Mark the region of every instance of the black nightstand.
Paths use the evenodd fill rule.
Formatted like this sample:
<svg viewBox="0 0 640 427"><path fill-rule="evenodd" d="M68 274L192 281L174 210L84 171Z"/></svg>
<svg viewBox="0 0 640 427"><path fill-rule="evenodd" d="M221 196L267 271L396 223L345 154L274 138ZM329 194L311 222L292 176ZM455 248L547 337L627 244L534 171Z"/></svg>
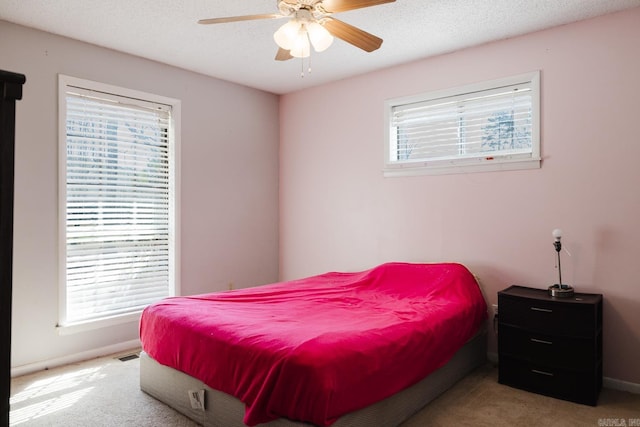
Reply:
<svg viewBox="0 0 640 427"><path fill-rule="evenodd" d="M547 289L537 289L519 286L512 286L498 293L498 327L499 383L557 398L595 406L602 383L602 294L575 293L574 297L558 298L549 296Z"/></svg>

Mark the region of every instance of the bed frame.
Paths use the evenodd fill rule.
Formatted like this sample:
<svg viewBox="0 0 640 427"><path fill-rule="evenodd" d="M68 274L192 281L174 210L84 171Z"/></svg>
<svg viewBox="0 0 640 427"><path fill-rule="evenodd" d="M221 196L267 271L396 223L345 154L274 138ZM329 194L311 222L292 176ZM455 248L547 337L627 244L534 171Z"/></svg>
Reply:
<svg viewBox="0 0 640 427"><path fill-rule="evenodd" d="M414 385L383 400L357 411L341 416L331 427L362 427L374 425L381 427L395 427L410 417L477 367L485 363L487 343L486 328L482 329L456 353L448 363ZM198 380L172 368L160 364L142 351L140 358L140 388L145 392L205 427L244 427L243 419L245 410L244 404L234 397L209 387ZM188 390L205 390L205 411L192 409L188 394ZM309 427L313 425L281 418L259 426L272 427Z"/></svg>

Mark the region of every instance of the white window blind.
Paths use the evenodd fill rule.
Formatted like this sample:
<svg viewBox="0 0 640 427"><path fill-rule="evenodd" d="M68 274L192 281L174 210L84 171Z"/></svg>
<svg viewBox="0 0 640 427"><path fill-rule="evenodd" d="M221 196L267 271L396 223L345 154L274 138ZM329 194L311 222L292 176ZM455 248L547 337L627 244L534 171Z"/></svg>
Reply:
<svg viewBox="0 0 640 427"><path fill-rule="evenodd" d="M495 165L522 162L534 162L527 165L513 165L509 168L539 167L539 147L538 112L539 96L537 74L523 76L440 92L421 95L387 102L387 137L385 168L385 175L403 174L407 171L425 173L460 171L478 170L496 170Z"/></svg>
<svg viewBox="0 0 640 427"><path fill-rule="evenodd" d="M64 236L65 270L61 326L114 317L138 312L154 301L174 294L175 244L174 228L175 188L174 176L172 106L67 84L64 88L65 126L64 144L65 194Z"/></svg>

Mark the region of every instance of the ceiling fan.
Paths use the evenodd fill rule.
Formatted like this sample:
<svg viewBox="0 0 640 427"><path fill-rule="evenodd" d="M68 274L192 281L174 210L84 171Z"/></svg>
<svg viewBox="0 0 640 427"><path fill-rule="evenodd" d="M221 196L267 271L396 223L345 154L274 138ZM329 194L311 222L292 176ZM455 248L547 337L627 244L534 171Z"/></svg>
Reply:
<svg viewBox="0 0 640 427"><path fill-rule="evenodd" d="M289 18L288 22L279 28L273 36L279 48L275 60L284 61L294 57L303 58L310 56L310 49L312 45L315 51L320 52L328 48L336 37L368 52L372 52L380 47L384 40L363 30L334 18L332 14L388 3L395 2L395 0L277 0L278 13L249 15L198 20L198 24L215 24L254 20L269 19Z"/></svg>

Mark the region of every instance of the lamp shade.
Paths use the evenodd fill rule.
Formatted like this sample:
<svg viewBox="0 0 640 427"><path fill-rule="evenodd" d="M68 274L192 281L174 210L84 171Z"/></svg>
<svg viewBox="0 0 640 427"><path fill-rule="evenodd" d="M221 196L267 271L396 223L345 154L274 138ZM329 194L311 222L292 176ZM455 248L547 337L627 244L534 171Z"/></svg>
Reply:
<svg viewBox="0 0 640 427"><path fill-rule="evenodd" d="M327 49L331 45L333 41L333 37L325 27L315 22L311 22L306 25L310 40L316 52L321 52Z"/></svg>
<svg viewBox="0 0 640 427"><path fill-rule="evenodd" d="M301 22L295 19L293 19L281 26L274 34L274 39L278 46L286 50L291 50L293 47L295 41L298 37L300 31L303 26Z"/></svg>

